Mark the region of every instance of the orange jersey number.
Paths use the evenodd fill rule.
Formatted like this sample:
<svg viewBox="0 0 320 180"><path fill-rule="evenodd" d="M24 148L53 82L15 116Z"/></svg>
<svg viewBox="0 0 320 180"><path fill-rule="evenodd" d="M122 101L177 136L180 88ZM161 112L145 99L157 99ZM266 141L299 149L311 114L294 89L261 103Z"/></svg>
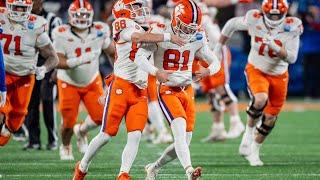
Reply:
<svg viewBox="0 0 320 180"><path fill-rule="evenodd" d="M118 31L122 29L125 29L126 27L126 21L125 20L121 20L115 23L115 30Z"/></svg>
<svg viewBox="0 0 320 180"><path fill-rule="evenodd" d="M259 50L259 55L264 56L264 52L266 44L263 43L263 38L256 36L255 38L255 42L257 43L261 43ZM272 49L269 49L268 53L269 57L273 58L277 56L276 55L273 51ZM278 40L274 40L276 44L280 46L281 48L282 46L282 42Z"/></svg>
<svg viewBox="0 0 320 180"><path fill-rule="evenodd" d="M172 49L169 49L165 51L164 54L163 68L166 70L170 70L177 71L180 69L180 71L184 71L188 70L188 64L190 52L189 50L184 51L182 54L183 61L184 62L180 63L179 62L181 58L181 54L180 51ZM180 67L180 64L182 64L182 67Z"/></svg>

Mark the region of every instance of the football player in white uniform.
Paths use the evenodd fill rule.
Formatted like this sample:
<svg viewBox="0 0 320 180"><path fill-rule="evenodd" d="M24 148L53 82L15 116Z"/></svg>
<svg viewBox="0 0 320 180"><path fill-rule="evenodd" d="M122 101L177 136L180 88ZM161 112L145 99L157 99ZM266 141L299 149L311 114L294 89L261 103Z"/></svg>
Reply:
<svg viewBox="0 0 320 180"><path fill-rule="evenodd" d="M295 17L286 17L288 9L288 4L286 0L264 0L262 4L261 10L249 10L246 15L242 17L236 17L229 20L224 27L218 44L214 50L218 55L221 51L221 48L232 35L234 31L243 30L247 30L251 38L251 48L248 59L248 63L245 71L247 78L247 83L251 101L247 109L248 119L246 128L239 150L239 154L245 155L251 166L262 166L263 164L259 155L260 148L266 137L271 131L275 125L277 118L286 99L288 83L288 65L296 62L299 46L299 38L303 30L301 20ZM256 123L261 119L261 124ZM255 126L257 131L254 133Z"/></svg>
<svg viewBox="0 0 320 180"><path fill-rule="evenodd" d="M110 38L110 30L108 25L104 23L92 21L94 13L92 5L86 0L75 0L70 6L68 11L69 15L69 24L62 25L54 29L53 36L54 46L60 59L58 67L59 69L57 73L59 98L59 106L63 121L61 129L62 143L60 147L60 156L61 160L73 160L72 149L70 143L73 130L77 138L77 144L80 152L83 153L87 150L87 132L102 123L103 107L98 100L100 96L103 96L103 86L101 77L99 71L99 57L102 51L107 55L114 56L114 47ZM80 101L82 100L89 114L84 123L75 125L77 121Z"/></svg>
<svg viewBox="0 0 320 180"><path fill-rule="evenodd" d="M147 179L154 179L161 167L174 159L178 157L183 168L184 168L189 179L198 179L201 175L201 168L199 167L194 169L191 162L189 147L195 122L195 105L193 89L191 85L192 81L192 67L193 61L196 56L208 61L209 68L203 68L196 72L196 79L200 80L202 78L214 74L220 70L220 63L213 51L209 48L205 33L200 30L202 15L201 11L197 4L191 0L185 1L180 1L174 9L172 16L171 24L163 25L159 25L155 24L152 28L152 32L173 33L178 35L187 41L187 44L181 47L171 43L163 42L157 44L157 49L150 51L144 49L140 49L137 54L137 59L147 59L151 53L154 53L156 67L165 70L170 70L174 72L169 75L169 81L161 84L158 91L158 99L161 109L170 125L174 138L174 143L168 147L157 161L149 164L145 167L147 174Z"/></svg>
<svg viewBox="0 0 320 180"><path fill-rule="evenodd" d="M6 80L7 90L7 101L4 107L0 107L0 128L1 132L0 137L0 145L3 146L9 141L11 134L19 129L23 123L27 110L35 80L34 74L36 75L36 79L40 80L44 78L46 72L48 72L56 66L58 62L58 58L50 40L46 32L47 28L47 23L45 19L37 15L31 14L33 4L32 0L6 0L6 8L0 8L0 21L2 28L2 32L0 36L3 46L3 50L5 57ZM40 67L36 67L38 56L39 52L46 60L45 64Z"/></svg>
<svg viewBox="0 0 320 180"><path fill-rule="evenodd" d="M122 154L122 161L119 174L117 179L124 180L131 179L129 172L137 154L142 131L146 125L148 111L147 104L147 86L148 74L155 75L160 82L164 82L168 81L169 72L163 70L159 70L149 63L148 59L141 59L135 56L140 47L142 42L146 42L145 46L155 46L147 43L157 42L170 41L180 45L185 45L182 39L169 33L163 33L159 34L149 33L140 26L140 23L144 23L148 12L142 0L118 0L113 7L113 14L116 19L113 23L113 38L115 42L116 52L114 67L114 76L113 80L109 86L108 93L106 100L101 130L97 136L90 142L88 149L81 161L76 164L73 180L80 180L84 178L88 170L89 164L99 149L109 142L112 137L116 136L123 117L125 117L125 122L127 130L127 143Z"/></svg>

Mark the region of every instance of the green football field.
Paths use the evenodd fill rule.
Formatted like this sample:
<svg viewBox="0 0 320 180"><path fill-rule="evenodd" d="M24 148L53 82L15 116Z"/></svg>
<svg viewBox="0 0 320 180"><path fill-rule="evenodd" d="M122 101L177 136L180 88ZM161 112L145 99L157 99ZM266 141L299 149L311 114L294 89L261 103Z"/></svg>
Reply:
<svg viewBox="0 0 320 180"><path fill-rule="evenodd" d="M240 139L232 140L211 144L199 142L209 133L211 125L211 117L210 113L203 112L197 114L197 121L196 128L191 145L191 151L193 166L203 166L203 180L221 179L320 179L320 111L301 111L299 112L283 112L280 116L276 127L262 148L261 157L265 164L265 167L250 167L245 159L237 154ZM12 141L6 147L0 149L0 169L1 179L42 179L71 179L73 172L74 165L76 161L60 161L58 151L21 151L23 143ZM115 179L120 166L121 154L126 141L124 128L122 128L117 137L104 147L95 158L90 167L87 179ZM159 156L166 145L153 145L142 141L138 155L131 171L131 176L135 179L144 179L144 166L148 163L155 160ZM186 179L184 172L177 159L161 170L158 179ZM77 150L73 143L75 159L80 160L82 156ZM42 134L43 146L46 144L46 132ZM90 134L92 138L96 131ZM246 115L242 112L242 119ZM46 131L43 127L41 131ZM81 117L85 117L83 113Z"/></svg>

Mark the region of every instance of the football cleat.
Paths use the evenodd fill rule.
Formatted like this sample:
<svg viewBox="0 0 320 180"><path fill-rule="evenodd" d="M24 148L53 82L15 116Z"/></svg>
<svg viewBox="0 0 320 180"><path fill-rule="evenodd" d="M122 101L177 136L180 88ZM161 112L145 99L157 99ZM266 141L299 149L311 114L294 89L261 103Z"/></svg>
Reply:
<svg viewBox="0 0 320 180"><path fill-rule="evenodd" d="M201 176L202 170L202 168L200 167L198 167L194 169L193 168L189 168L186 173L186 174L188 178L188 180L199 180Z"/></svg>
<svg viewBox="0 0 320 180"><path fill-rule="evenodd" d="M229 131L228 132L226 137L229 139L232 139L237 138L244 132L245 128L244 124L240 121L235 121L237 122L231 122Z"/></svg>
<svg viewBox="0 0 320 180"><path fill-rule="evenodd" d="M73 177L73 180L84 180L84 176L85 177L87 173L82 172L80 169L80 162L79 160L76 164Z"/></svg>
<svg viewBox="0 0 320 180"><path fill-rule="evenodd" d="M212 131L209 135L209 136L201 140L203 142L209 142L224 141L227 137L227 133L224 128L221 128L213 127Z"/></svg>
<svg viewBox="0 0 320 180"><path fill-rule="evenodd" d="M88 148L88 142L87 133L81 133L80 129L81 125L82 124L76 124L73 129L75 135L77 139L77 146L79 150L80 153L84 154Z"/></svg>
<svg viewBox="0 0 320 180"><path fill-rule="evenodd" d="M72 146L70 145L68 146L60 145L60 150L59 155L60 153L60 159L63 160L74 160L74 157L72 153Z"/></svg>
<svg viewBox="0 0 320 180"><path fill-rule="evenodd" d="M152 140L153 144L162 144L171 143L173 142L173 138L170 133L166 132L162 132L164 133L160 133L153 141Z"/></svg>
<svg viewBox="0 0 320 180"><path fill-rule="evenodd" d="M155 163L151 163L145 166L146 177L145 180L155 180L155 178L157 175L160 169L155 167Z"/></svg>
<svg viewBox="0 0 320 180"><path fill-rule="evenodd" d="M117 180L131 180L132 179L129 175L128 173L122 172L117 178Z"/></svg>

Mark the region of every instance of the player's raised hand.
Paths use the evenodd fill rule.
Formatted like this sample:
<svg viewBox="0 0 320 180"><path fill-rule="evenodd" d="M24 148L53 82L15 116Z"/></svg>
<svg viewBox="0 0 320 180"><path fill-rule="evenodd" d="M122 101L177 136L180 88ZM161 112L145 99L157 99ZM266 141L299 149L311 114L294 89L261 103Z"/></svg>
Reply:
<svg viewBox="0 0 320 180"><path fill-rule="evenodd" d="M5 105L6 101L6 91L0 91L0 107L3 107Z"/></svg>
<svg viewBox="0 0 320 180"><path fill-rule="evenodd" d="M168 81L170 80L168 79L170 74L171 74L175 71L165 70L158 70L156 73L156 77L160 83L164 83Z"/></svg>
<svg viewBox="0 0 320 180"><path fill-rule="evenodd" d="M200 65L199 70L195 72L195 82L197 82L201 80L203 78L210 75L210 70L208 68L204 68L204 67Z"/></svg>
<svg viewBox="0 0 320 180"><path fill-rule="evenodd" d="M185 40L176 35L173 35L172 33L171 38L170 42L171 42L180 46L184 46L186 44Z"/></svg>

